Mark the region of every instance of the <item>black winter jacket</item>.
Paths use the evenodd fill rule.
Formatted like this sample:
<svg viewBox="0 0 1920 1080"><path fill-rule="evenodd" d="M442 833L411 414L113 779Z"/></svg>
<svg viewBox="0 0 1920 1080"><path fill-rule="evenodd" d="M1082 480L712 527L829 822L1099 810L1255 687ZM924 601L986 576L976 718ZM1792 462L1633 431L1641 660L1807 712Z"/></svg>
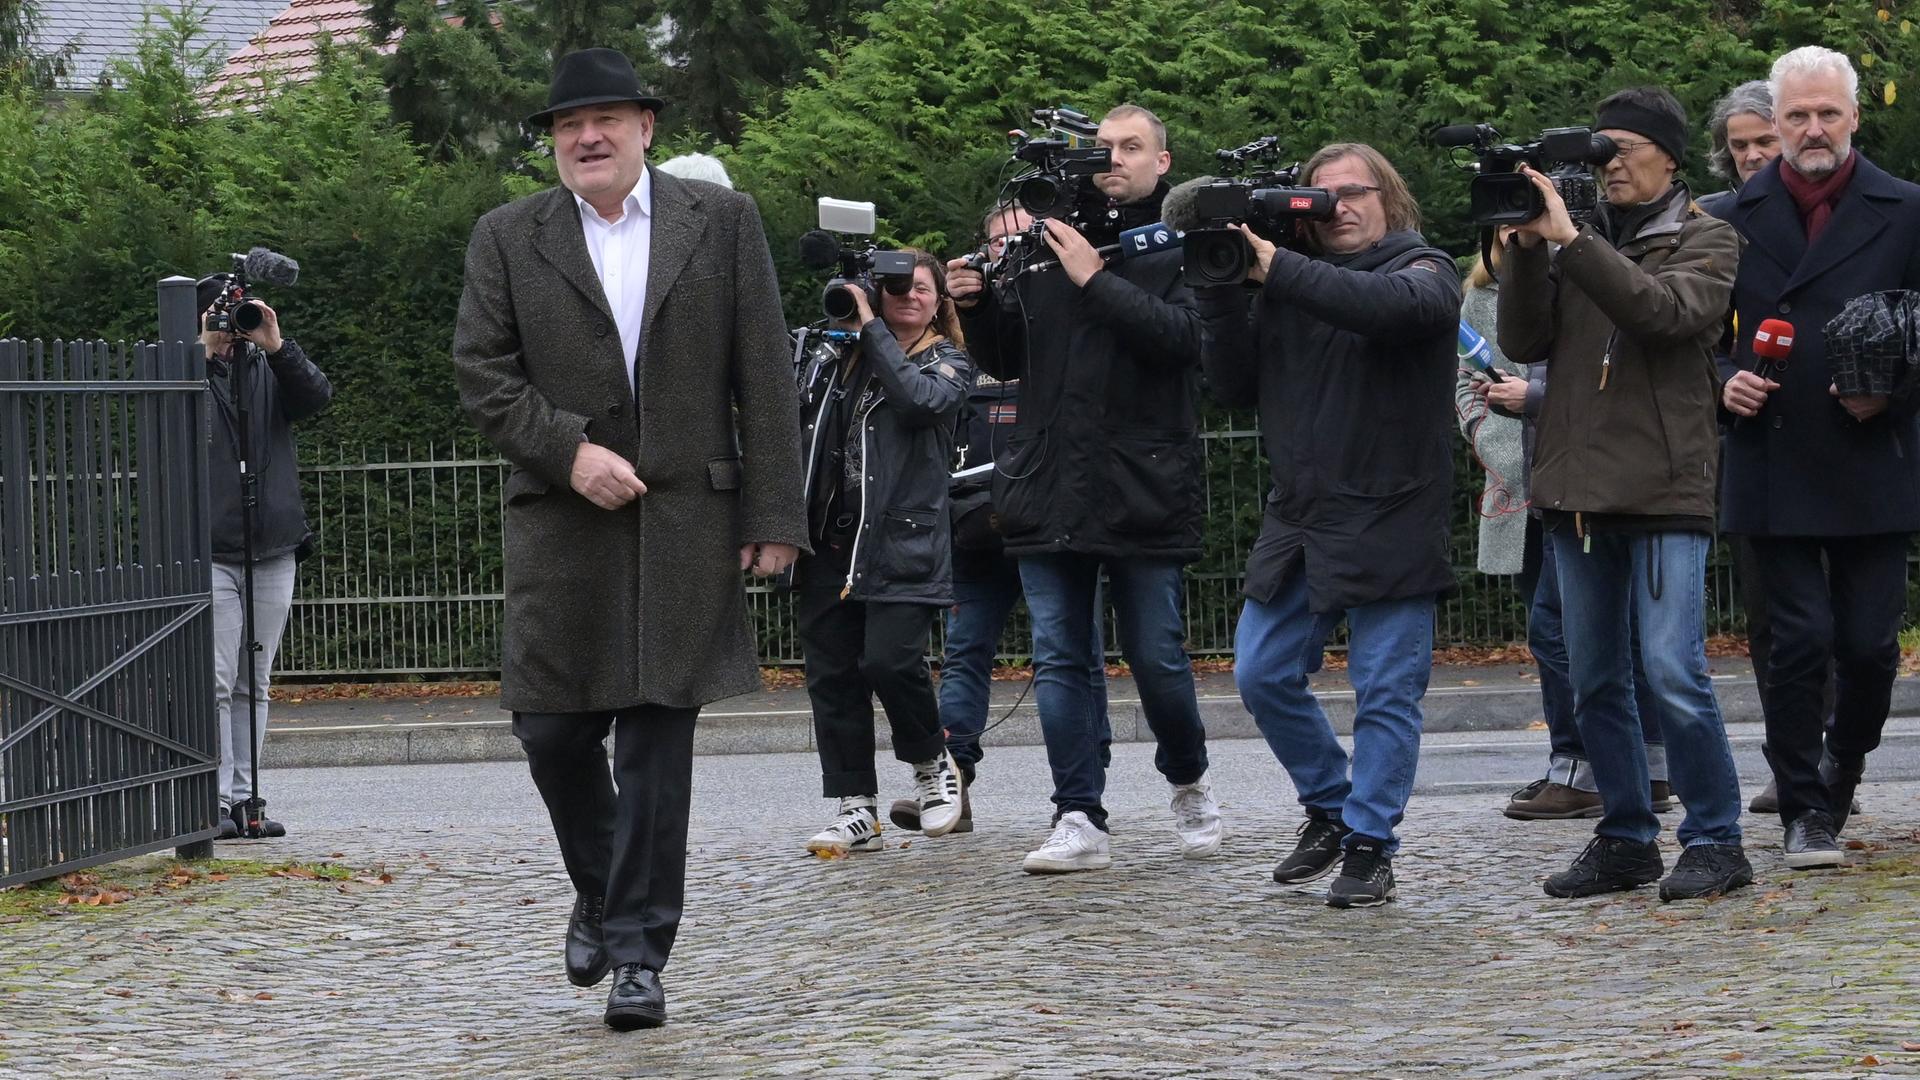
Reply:
<svg viewBox="0 0 1920 1080"><path fill-rule="evenodd" d="M1008 555L1016 556L1067 551L1113 558L1148 556L1192 561L1200 555L1204 507L1196 403L1202 330L1181 270L1181 252L1169 250L1108 264L1080 288L1058 267L1021 275L1010 290L994 286L963 318L970 351L981 369L1001 378L1022 379L1020 415L997 463L992 493ZM1158 221L1162 192L1123 209L1122 228Z"/></svg>
<svg viewBox="0 0 1920 1080"><path fill-rule="evenodd" d="M269 355L253 345L246 350L250 445L249 466L257 477L258 502L254 512L254 561L259 562L297 551L309 537L298 476L292 424L316 414L330 402L334 388L293 339L286 338L279 353ZM232 396L231 367L221 359L208 360L214 406L209 445L209 503L213 559L235 564L245 560L237 417Z"/></svg>
<svg viewBox="0 0 1920 1080"><path fill-rule="evenodd" d="M955 422L974 377L966 352L943 337L908 357L883 321L875 318L860 332L858 357L849 378L837 364L821 372L814 387L807 388L802 416L809 532L817 554L802 557L797 578L811 588L828 584L814 579L831 559L820 553L834 469L841 468L841 456L834 452L831 414L837 392L857 394L853 414L865 464L863 484L843 509L857 517L849 573L840 584L844 599L947 606L953 603L951 527L948 494Z"/></svg>
<svg viewBox="0 0 1920 1080"><path fill-rule="evenodd" d="M1213 393L1228 406L1256 405L1273 481L1260 536L1248 561L1245 594L1256 601L1269 602L1298 562L1304 562L1310 609L1323 615L1374 602L1447 592L1454 586L1447 539L1452 477L1453 398L1461 292L1453 261L1414 232L1397 232L1360 255L1312 258L1284 248L1277 251L1249 318L1246 288L1200 289L1199 304L1207 325L1206 371Z"/></svg>

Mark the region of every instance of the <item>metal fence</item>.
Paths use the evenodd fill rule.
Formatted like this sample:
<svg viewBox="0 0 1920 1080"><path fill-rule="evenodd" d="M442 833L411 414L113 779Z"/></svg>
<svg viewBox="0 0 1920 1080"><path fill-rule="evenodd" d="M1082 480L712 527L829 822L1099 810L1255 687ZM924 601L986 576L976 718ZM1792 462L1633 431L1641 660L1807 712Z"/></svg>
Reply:
<svg viewBox="0 0 1920 1080"><path fill-rule="evenodd" d="M37 879L159 848L204 845L213 835L217 804L206 460L206 374L198 350L177 342L167 345L0 341L0 886ZM192 281L187 280L184 312L192 317Z"/></svg>
<svg viewBox="0 0 1920 1080"><path fill-rule="evenodd" d="M502 613L501 494L507 467L486 445L476 442L366 451L346 446L308 452L302 472L306 503L317 541L316 554L300 566L295 605L279 657L281 674L298 677L422 674L487 674L497 671ZM1205 555L1188 569L1186 598L1189 649L1197 656L1230 655L1245 560L1258 531L1269 477L1257 431L1233 429L1205 433L1207 535ZM1463 460L1452 525L1459 591L1443 601L1436 615L1436 643L1442 646L1507 643L1524 637L1525 610L1511 577L1484 577L1474 571L1478 477ZM764 663L791 666L802 661L790 596L755 583L748 596ZM1708 616L1714 630L1733 629L1738 623L1728 561L1717 551L1710 566ZM1003 642L1003 656L1020 657L1029 651L1025 621L1017 617Z"/></svg>

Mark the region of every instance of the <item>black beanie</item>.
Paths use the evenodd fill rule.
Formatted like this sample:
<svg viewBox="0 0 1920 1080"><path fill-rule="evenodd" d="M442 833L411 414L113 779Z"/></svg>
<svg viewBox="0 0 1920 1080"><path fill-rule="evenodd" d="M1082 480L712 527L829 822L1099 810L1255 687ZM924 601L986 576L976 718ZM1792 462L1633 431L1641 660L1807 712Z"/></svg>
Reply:
<svg viewBox="0 0 1920 1080"><path fill-rule="evenodd" d="M1685 117L1675 101L1672 112L1629 99L1623 94L1614 95L1601 103L1596 113L1594 127L1596 131L1610 129L1631 131L1646 137L1671 157L1677 167L1684 164L1689 136ZM1672 101L1663 91L1657 94Z"/></svg>
<svg viewBox="0 0 1920 1080"><path fill-rule="evenodd" d="M224 275L210 275L199 280L196 284L197 313L204 313L222 293L226 287L229 279Z"/></svg>

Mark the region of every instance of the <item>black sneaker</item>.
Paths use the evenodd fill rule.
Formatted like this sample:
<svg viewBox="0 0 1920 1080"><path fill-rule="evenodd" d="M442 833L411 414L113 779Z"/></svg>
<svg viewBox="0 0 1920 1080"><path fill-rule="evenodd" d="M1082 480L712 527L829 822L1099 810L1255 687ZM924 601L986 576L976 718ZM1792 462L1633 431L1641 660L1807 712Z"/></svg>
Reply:
<svg viewBox="0 0 1920 1080"><path fill-rule="evenodd" d="M1717 844L1699 844L1686 847L1676 862L1675 870L1661 884L1659 893L1661 901L1710 898L1753 884L1752 868L1739 845Z"/></svg>
<svg viewBox="0 0 1920 1080"><path fill-rule="evenodd" d="M1843 832L1850 815L1859 811L1855 795L1864 773L1864 757L1843 764L1830 754L1823 754L1819 767L1819 777L1828 790L1833 833L1836 838Z"/></svg>
<svg viewBox="0 0 1920 1080"><path fill-rule="evenodd" d="M1273 881L1282 884L1301 884L1318 880L1331 871L1341 855L1342 841L1352 832L1336 817L1322 819L1309 817L1297 831L1298 841L1294 851L1277 865L1273 872Z"/></svg>
<svg viewBox="0 0 1920 1080"><path fill-rule="evenodd" d="M1834 831L1832 816L1825 812L1816 809L1805 811L1786 826L1784 841L1784 860L1787 866L1794 869L1804 869L1841 866L1846 861Z"/></svg>
<svg viewBox="0 0 1920 1080"><path fill-rule="evenodd" d="M1665 868L1656 842L1637 843L1629 840L1596 835L1566 869L1549 877L1542 886L1548 895L1560 898L1576 898L1632 889L1658 880Z"/></svg>
<svg viewBox="0 0 1920 1080"><path fill-rule="evenodd" d="M1339 908L1378 906L1394 899L1397 893L1385 842L1371 837L1363 837L1346 844L1340 873L1330 885L1326 900L1327 906Z"/></svg>

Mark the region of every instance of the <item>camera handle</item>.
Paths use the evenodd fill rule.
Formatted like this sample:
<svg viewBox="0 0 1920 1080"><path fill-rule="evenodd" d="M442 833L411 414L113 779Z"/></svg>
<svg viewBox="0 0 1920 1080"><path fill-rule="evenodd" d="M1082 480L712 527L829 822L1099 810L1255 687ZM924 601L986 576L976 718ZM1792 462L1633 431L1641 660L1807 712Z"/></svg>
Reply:
<svg viewBox="0 0 1920 1080"><path fill-rule="evenodd" d="M252 839L264 838L264 801L259 792L259 682L255 666L263 648L257 637L255 610L254 529L259 487L251 463L250 355L247 340L235 336L228 350L230 390L234 410L241 496L242 534L242 639L239 646L239 664L246 680L249 717L250 797L237 805L241 816L236 823L241 836Z"/></svg>

